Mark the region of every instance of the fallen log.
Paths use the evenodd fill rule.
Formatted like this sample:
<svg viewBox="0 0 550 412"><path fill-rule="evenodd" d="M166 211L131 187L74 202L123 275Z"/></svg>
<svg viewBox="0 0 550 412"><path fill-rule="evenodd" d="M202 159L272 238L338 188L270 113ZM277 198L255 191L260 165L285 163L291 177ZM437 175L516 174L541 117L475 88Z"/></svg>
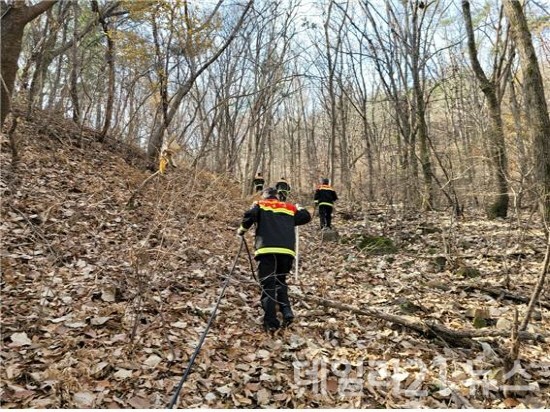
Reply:
<svg viewBox="0 0 550 412"><path fill-rule="evenodd" d="M484 285L464 284L453 285L459 289L467 292L476 291L480 291L498 299L503 299L510 300L522 303L529 303L530 298L512 293L506 290L501 288ZM440 284L431 283L430 287L448 292L452 287L447 284ZM550 303L544 301L540 301L536 303L545 308L550 309Z"/></svg>
<svg viewBox="0 0 550 412"><path fill-rule="evenodd" d="M436 322L428 322L420 320L413 320L399 316L387 313L371 308L360 308L350 305L313 296L299 293L293 293L294 297L303 301L315 303L319 305L332 308L351 312L355 314L383 320L415 331L430 339L437 338L444 340L448 345L469 348L482 346L479 343L472 338L495 337L503 337L508 338L512 335L510 331L500 330L454 330ZM521 340L544 341L545 336L526 332L520 332L518 338Z"/></svg>
<svg viewBox="0 0 550 412"><path fill-rule="evenodd" d="M516 259L516 260L529 258L538 255L543 254L543 252L537 249L531 248L532 252L520 252L522 251L505 253L489 253L467 254L463 254L454 256L450 259L447 255L439 254L432 254L428 255L406 252L400 252L401 255L417 259L433 260L440 259L461 261L461 260L474 259L490 259L499 260Z"/></svg>
<svg viewBox="0 0 550 412"><path fill-rule="evenodd" d="M492 287L483 285L458 285L459 288L465 291L469 291L478 290L482 292L486 293L495 298L502 299L510 300L523 303L530 303L530 298L512 293L504 289L496 287ZM550 310L550 303L539 300L537 304Z"/></svg>

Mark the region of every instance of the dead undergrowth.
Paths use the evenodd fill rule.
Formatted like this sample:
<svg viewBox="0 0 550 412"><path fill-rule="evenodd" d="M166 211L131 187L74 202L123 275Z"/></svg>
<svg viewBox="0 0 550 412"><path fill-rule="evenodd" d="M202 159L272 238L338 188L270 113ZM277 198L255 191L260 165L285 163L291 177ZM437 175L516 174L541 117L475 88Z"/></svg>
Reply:
<svg viewBox="0 0 550 412"><path fill-rule="evenodd" d="M16 171L11 170L9 141L2 139L2 227L2 298L1 399L4 408L149 408L166 406L204 327L237 248L236 228L251 199L240 200L238 186L226 178L181 167L155 179L137 198L133 209L125 205L149 173L135 165L144 163L126 149L123 154L96 141L92 130L75 135L68 122L52 118L31 123L20 120L16 132L20 157ZM217 317L179 399L178 407L463 407L549 407L550 345L543 341L521 341L517 374L522 389L506 390L503 355L511 346L509 337L476 338L481 347L466 348L378 319L296 298L296 324L271 339L260 330L259 293L243 253ZM443 211L421 214L364 204L361 212L335 216L342 242L321 242L316 221L300 230L301 261L299 282L292 282L295 293L401 316L412 321L437 322L452 330L511 331L515 307L522 317L527 304L483 291L479 286L504 289L511 294L529 298L541 267L545 242L539 221L528 215L504 221L488 221L474 214L455 222ZM379 253L350 240L359 236L384 237L395 247ZM540 306L527 331L541 335L549 334L549 309ZM486 316L484 327L474 329L472 313L481 308ZM547 289L540 301L550 303Z"/></svg>

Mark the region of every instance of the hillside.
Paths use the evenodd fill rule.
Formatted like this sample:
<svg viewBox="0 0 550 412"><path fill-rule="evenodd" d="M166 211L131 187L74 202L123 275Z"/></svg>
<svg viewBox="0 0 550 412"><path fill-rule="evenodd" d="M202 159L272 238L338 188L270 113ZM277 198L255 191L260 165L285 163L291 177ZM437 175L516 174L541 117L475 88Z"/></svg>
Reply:
<svg viewBox="0 0 550 412"><path fill-rule="evenodd" d="M510 349L514 307L522 319L526 304L517 300L530 297L542 265L546 246L541 224L533 214L492 222L472 213L457 222L446 212L415 213L396 207L362 204L352 206L343 201L334 222L341 236L339 243L322 242L316 221L300 229L300 269L298 282L292 280L296 323L272 338L262 332L258 290L246 254L242 253L216 318L180 396L178 407L360 408L395 407L550 407L550 344L543 339L550 333L550 295L546 289L529 328L529 338L520 342L516 390L503 388L503 362ZM127 207L128 199L149 175L138 153L120 145L98 143L93 131L77 132L71 123L44 112L30 122L20 121L17 131L21 161L13 172L8 144L3 136L1 157L2 235L1 264L2 364L0 397L4 408L161 408L167 405L194 350L240 245L235 233L242 214L252 200L239 198L239 188L229 179L181 166L150 182L137 197L134 208ZM441 324L453 330L502 335L456 341L401 325L401 320L424 325ZM380 319L379 313L396 316L395 322Z"/></svg>

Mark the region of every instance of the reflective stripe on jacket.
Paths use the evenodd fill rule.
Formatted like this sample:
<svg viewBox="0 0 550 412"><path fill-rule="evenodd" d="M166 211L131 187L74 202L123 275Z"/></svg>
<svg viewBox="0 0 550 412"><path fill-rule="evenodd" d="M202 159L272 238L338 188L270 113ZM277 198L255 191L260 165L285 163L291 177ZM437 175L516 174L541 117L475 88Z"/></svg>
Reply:
<svg viewBox="0 0 550 412"><path fill-rule="evenodd" d="M329 185L319 185L315 193L314 198L315 203L319 205L319 206L323 205L333 207L333 203L338 199L337 195L333 188Z"/></svg>
<svg viewBox="0 0 550 412"><path fill-rule="evenodd" d="M252 208L245 212L241 225L243 229L247 230L256 223L255 256L272 253L287 254L295 257L295 226L306 224L311 220L311 216L306 209L298 209L292 203L282 202L275 198L269 198L255 203Z"/></svg>

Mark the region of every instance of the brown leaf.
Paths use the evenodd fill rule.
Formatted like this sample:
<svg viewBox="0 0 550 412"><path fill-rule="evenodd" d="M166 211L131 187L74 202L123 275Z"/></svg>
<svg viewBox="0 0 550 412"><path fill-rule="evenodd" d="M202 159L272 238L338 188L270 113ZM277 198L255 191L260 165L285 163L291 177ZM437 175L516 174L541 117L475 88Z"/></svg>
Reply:
<svg viewBox="0 0 550 412"><path fill-rule="evenodd" d="M327 379L326 384L327 390L332 393L336 393L338 390L338 381L336 378L332 377L331 377Z"/></svg>
<svg viewBox="0 0 550 412"><path fill-rule="evenodd" d="M514 408L521 404L517 399L511 398L505 398L504 400L504 404L509 408Z"/></svg>
<svg viewBox="0 0 550 412"><path fill-rule="evenodd" d="M155 368L162 360L162 358L158 356L153 354L154 355L150 355L143 363L145 363L143 364L151 368Z"/></svg>
<svg viewBox="0 0 550 412"><path fill-rule="evenodd" d="M45 409L49 407L52 407L54 402L52 399L45 398L41 398L39 399L35 399L31 401L30 402L30 406L35 409Z"/></svg>
<svg viewBox="0 0 550 412"><path fill-rule="evenodd" d="M81 391L83 392L78 392L73 395L73 400L75 404L78 408L81 408L88 409L93 407L96 397L97 396L92 393L87 391Z"/></svg>
<svg viewBox="0 0 550 412"><path fill-rule="evenodd" d="M22 333L14 333L10 336L12 343L9 345L13 347L18 347L32 344L32 341L30 340L25 332L20 332Z"/></svg>
<svg viewBox="0 0 550 412"><path fill-rule="evenodd" d="M264 388L262 388L257 392L256 397L257 401L260 405L264 405L270 402L271 393L268 389Z"/></svg>
<svg viewBox="0 0 550 412"><path fill-rule="evenodd" d="M150 401L142 397L136 396L127 401L129 405L136 409L149 409L151 406Z"/></svg>
<svg viewBox="0 0 550 412"><path fill-rule="evenodd" d="M14 398L27 398L32 396L36 394L34 391L28 390L19 390L21 391L16 391L13 395Z"/></svg>
<svg viewBox="0 0 550 412"><path fill-rule="evenodd" d="M133 373L131 370L120 368L113 374L113 377L120 379L124 379L132 377Z"/></svg>
<svg viewBox="0 0 550 412"><path fill-rule="evenodd" d="M105 324L107 321L111 319L111 317L93 317L90 321L91 325L97 326Z"/></svg>

